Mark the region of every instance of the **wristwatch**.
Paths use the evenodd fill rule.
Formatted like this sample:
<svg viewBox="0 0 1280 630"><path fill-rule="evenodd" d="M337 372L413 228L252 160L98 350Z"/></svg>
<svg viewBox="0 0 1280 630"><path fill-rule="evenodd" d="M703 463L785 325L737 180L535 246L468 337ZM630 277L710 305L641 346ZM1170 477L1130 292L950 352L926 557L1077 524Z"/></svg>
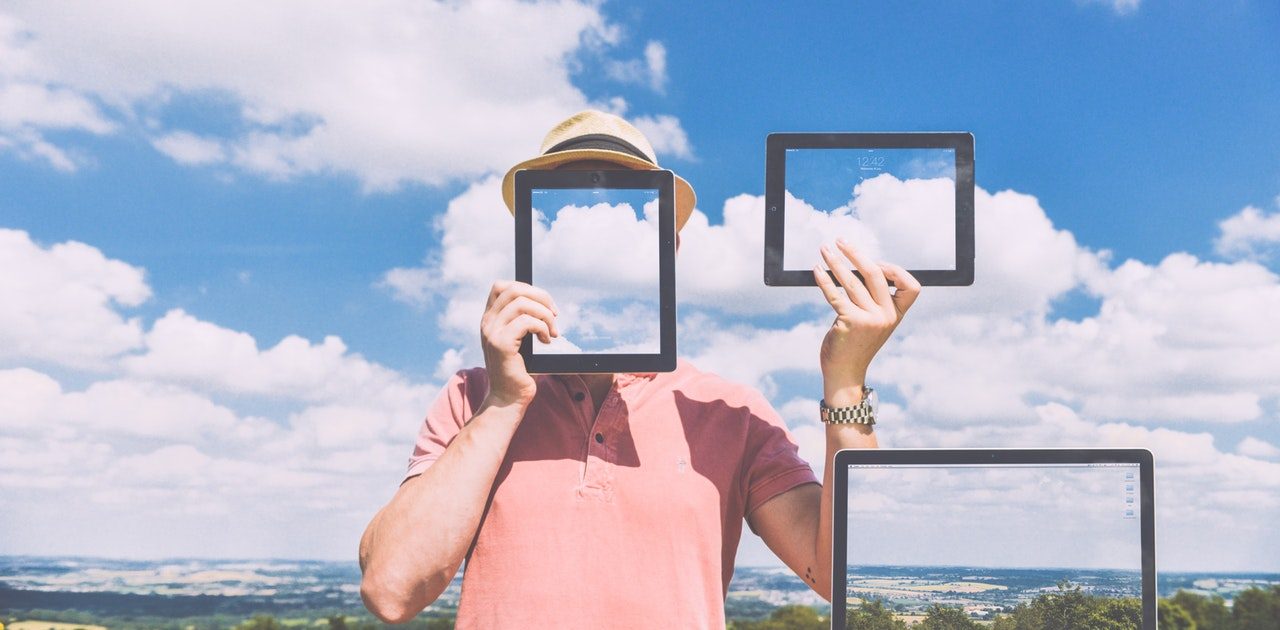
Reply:
<svg viewBox="0 0 1280 630"><path fill-rule="evenodd" d="M875 424L875 415L878 408L878 397L873 389L864 385L862 391L862 400L856 405L845 407L830 407L825 403L825 399L820 401L820 416L823 423L830 424L861 424L869 426Z"/></svg>

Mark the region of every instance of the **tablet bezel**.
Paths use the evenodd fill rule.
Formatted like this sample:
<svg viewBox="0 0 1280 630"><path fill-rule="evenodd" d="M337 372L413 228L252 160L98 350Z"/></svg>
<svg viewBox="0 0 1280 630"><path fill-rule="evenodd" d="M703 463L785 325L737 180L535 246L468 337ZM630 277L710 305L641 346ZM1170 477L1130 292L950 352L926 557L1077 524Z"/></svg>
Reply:
<svg viewBox="0 0 1280 630"><path fill-rule="evenodd" d="M532 336L525 336L519 349L529 373L641 373L674 371L676 365L675 242L674 174L667 170L525 170L515 172L515 266L516 280L533 285L532 252L532 189L637 189L658 191L659 267L659 352L654 354L620 353L533 354Z"/></svg>
<svg viewBox="0 0 1280 630"><path fill-rule="evenodd" d="M847 609L847 543L846 539L848 511L849 465L895 465L1058 464L1122 463L1139 465L1140 512L1142 583L1142 630L1155 630L1157 618L1155 547L1154 469L1152 453L1145 448L1040 448L1036 449L845 449L837 452L831 465L835 466L833 497L832 558L832 628L845 628Z"/></svg>
<svg viewBox="0 0 1280 630"><path fill-rule="evenodd" d="M811 270L788 270L784 268L786 150L794 149L953 149L955 153L956 181L955 190L955 270L907 269L921 284L927 286L971 286L974 280L974 137L969 132L911 132L799 133L770 133L766 139L765 234L764 281L767 286L817 286ZM840 284L834 274L828 271L833 280ZM861 274L854 269L854 274L861 280Z"/></svg>

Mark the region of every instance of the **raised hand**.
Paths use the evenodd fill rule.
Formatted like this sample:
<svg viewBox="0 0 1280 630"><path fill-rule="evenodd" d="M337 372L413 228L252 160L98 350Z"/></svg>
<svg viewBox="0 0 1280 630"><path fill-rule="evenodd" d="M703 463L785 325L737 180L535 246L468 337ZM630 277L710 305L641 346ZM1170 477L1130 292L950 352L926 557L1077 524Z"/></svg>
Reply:
<svg viewBox="0 0 1280 630"><path fill-rule="evenodd" d="M527 334L534 334L544 343L549 343L551 338L560 336L555 321L559 309L546 291L523 282L499 281L493 284L481 323L481 341L489 383L486 404L501 406L515 405L526 406L531 402L536 392L536 383L527 370L519 350L521 342Z"/></svg>
<svg viewBox="0 0 1280 630"><path fill-rule="evenodd" d="M911 274L899 266L888 263L875 263L842 239L837 239L838 252L824 245L821 250L823 259L838 281L838 286L819 265L812 269L816 282L837 315L821 346L820 360L824 381L824 398L830 406L848 406L859 402L870 362L890 336L918 296L922 286ZM862 274L865 284L856 277L849 268L850 263ZM887 283L892 280L897 290L892 293Z"/></svg>

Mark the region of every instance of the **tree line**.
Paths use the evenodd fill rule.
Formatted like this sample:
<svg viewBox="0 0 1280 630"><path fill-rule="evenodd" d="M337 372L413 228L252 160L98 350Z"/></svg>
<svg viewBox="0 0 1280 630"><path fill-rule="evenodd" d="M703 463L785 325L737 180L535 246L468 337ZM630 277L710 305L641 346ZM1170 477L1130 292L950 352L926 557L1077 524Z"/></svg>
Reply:
<svg viewBox="0 0 1280 630"><path fill-rule="evenodd" d="M1140 598L1119 598L1096 596L1083 593L1079 586L1062 582L1057 592L1045 594L996 615L988 626L971 619L961 608L932 605L918 624L909 626L880 600L865 601L846 612L846 630L993 630L1135 630L1140 628L1141 602ZM1238 593L1229 609L1221 595L1206 596L1184 591L1158 601L1158 625L1163 630L1280 630L1280 584L1266 588L1253 587ZM775 609L769 618L757 621L735 620L729 623L730 630L817 630L829 628L830 618L807 606L791 605Z"/></svg>

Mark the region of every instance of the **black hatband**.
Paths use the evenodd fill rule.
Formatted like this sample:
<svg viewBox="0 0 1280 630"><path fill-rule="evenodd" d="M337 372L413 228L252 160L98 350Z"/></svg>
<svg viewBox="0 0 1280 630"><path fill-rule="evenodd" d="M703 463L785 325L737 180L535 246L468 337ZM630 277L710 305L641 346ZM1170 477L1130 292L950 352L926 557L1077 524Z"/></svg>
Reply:
<svg viewBox="0 0 1280 630"><path fill-rule="evenodd" d="M546 155L563 151L586 149L593 149L608 150L625 153L641 159L650 164L655 164L646 155L633 145L615 136L607 134L588 134L568 139L553 146L543 154Z"/></svg>

